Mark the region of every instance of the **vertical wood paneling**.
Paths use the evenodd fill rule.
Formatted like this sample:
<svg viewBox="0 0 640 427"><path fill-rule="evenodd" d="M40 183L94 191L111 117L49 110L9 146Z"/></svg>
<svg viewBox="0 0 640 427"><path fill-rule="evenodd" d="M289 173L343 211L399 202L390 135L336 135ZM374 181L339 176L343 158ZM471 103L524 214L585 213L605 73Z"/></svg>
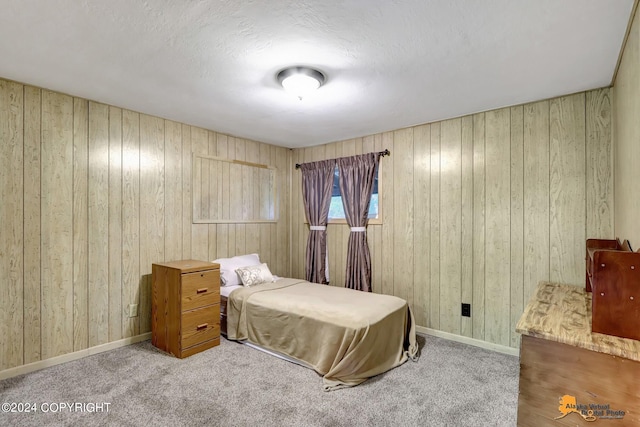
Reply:
<svg viewBox="0 0 640 427"><path fill-rule="evenodd" d="M122 290L122 109L114 107L109 107L109 158L108 227L108 247L109 251L108 264L108 281L109 301L108 319L109 341L114 341L122 338L122 315L123 311Z"/></svg>
<svg viewBox="0 0 640 427"><path fill-rule="evenodd" d="M213 204L211 197L211 169L203 162L199 162L195 167L199 175L199 179L194 179L195 183L194 188L196 195L200 200L200 218L211 218L210 209ZM195 147L204 154L209 154L209 132L204 129L194 129L192 136L197 137L197 144Z"/></svg>
<svg viewBox="0 0 640 427"><path fill-rule="evenodd" d="M217 168L215 168L210 162L209 167L209 177L207 193L209 204L209 218L220 218L218 211L220 198L218 193L219 187L217 182L218 178ZM212 131L207 131L208 139L208 154L215 157L217 153L217 133ZM210 259L216 258L214 257Z"/></svg>
<svg viewBox="0 0 640 427"><path fill-rule="evenodd" d="M440 147L440 287L440 330L456 334L460 334L460 304L462 288L461 284L462 272L461 268L462 218L462 192L461 170L462 158L462 119L454 119L441 122Z"/></svg>
<svg viewBox="0 0 640 427"><path fill-rule="evenodd" d="M294 163L292 160L292 151L284 148L277 148L274 150L276 157L276 161L275 165L278 171L278 182L276 191L278 192L278 222L276 228L276 238L277 258L278 266L276 274L283 276L292 276L291 261L293 251L290 245L292 231L292 207L290 201L292 181L300 182L294 168Z"/></svg>
<svg viewBox="0 0 640 427"><path fill-rule="evenodd" d="M219 215L219 209L221 204L219 176L220 171L219 171L210 164L209 167L209 201L210 205L209 210L209 215ZM208 252L206 260L214 260L218 258L217 253L217 233L218 229L217 224L208 224ZM213 156L217 155L218 136L216 132L208 131L208 149L209 155Z"/></svg>
<svg viewBox="0 0 640 427"><path fill-rule="evenodd" d="M275 261L277 258L277 254L275 242L272 249L271 241L272 239L272 231L275 231L275 226L272 224L257 224L255 230L258 235L255 242L256 252L260 254L261 260L269 266L270 270L278 270ZM273 147L263 144L258 144L256 149L258 152L255 158L257 163L273 166L272 155ZM260 208L261 212L269 213L265 211L266 200L264 200L260 197L261 191L258 191L258 199L257 204ZM276 183L278 179L276 175Z"/></svg>
<svg viewBox="0 0 640 427"><path fill-rule="evenodd" d="M88 144L89 148L88 205L88 232L89 248L88 257L89 261L88 276L89 332L89 347L109 342L109 276L108 267L109 251L109 135L109 106L89 101L89 135Z"/></svg>
<svg viewBox="0 0 640 427"><path fill-rule="evenodd" d="M414 295L413 308L415 320L417 324L429 327L430 265L430 243L429 239L430 227L430 180L431 176L430 167L431 133L430 124L414 128L414 140L413 153L414 162L413 166L414 174L414 231L414 250L415 254L413 276L413 284L420 282L421 286L414 286ZM379 187L387 184L379 179ZM385 163L387 159L381 158L381 164ZM373 244L381 245L377 241Z"/></svg>
<svg viewBox="0 0 640 427"><path fill-rule="evenodd" d="M549 280L549 133L549 101L542 101L524 106L524 136L523 140L524 152L524 230L523 234L524 242L524 274L523 285L525 302L529 301L540 281Z"/></svg>
<svg viewBox="0 0 640 427"><path fill-rule="evenodd" d="M151 271L152 263L164 261L164 209L165 205L164 182L164 120L142 114L140 118L140 142L141 160L140 183L140 271L141 275L139 315L140 319L140 333L151 331Z"/></svg>
<svg viewBox="0 0 640 427"><path fill-rule="evenodd" d="M276 168L274 182L274 186L270 189L275 192L270 209L278 223L270 224L261 228L260 247L260 253L269 252L269 264L273 271L279 271L283 272L281 261L279 258L281 248L278 244L278 228L279 224L282 219L283 213L279 211L281 204L282 191L286 189L281 186L281 174L286 170L290 170L294 167L284 165L282 171L278 165L279 163L278 157L280 153L277 147L261 144L261 159L268 159L267 164ZM285 163L287 160L287 151L283 151ZM276 273L274 274L283 276L285 275ZM291 224L287 222L287 227Z"/></svg>
<svg viewBox="0 0 640 427"><path fill-rule="evenodd" d="M276 249L271 254L272 260L271 262L276 270L283 271L281 263L286 259L279 259L280 252L283 248L278 245L279 240L278 235L281 222L286 215L281 209L288 207L288 200L283 201L283 195L288 196L290 188L290 182L280 182L288 175L282 175L292 170L293 166L289 163L291 150L279 150L274 146L270 146L269 151L271 160L270 165L276 167L274 186L270 188L274 193L273 203L271 207L273 216L277 221L275 224L270 224L269 228L272 247ZM286 222L286 227L285 234L290 228L290 222ZM278 165L282 162L282 168ZM284 158L279 159L280 155Z"/></svg>
<svg viewBox="0 0 640 427"><path fill-rule="evenodd" d="M550 279L557 282L581 285L584 280L584 259L586 232L585 155L585 95L583 93L550 100L550 253Z"/></svg>
<svg viewBox="0 0 640 427"><path fill-rule="evenodd" d="M41 238L42 334L42 358L44 359L68 353L73 351L73 196L73 101L71 97L44 90L42 94L41 199Z"/></svg>
<svg viewBox="0 0 640 427"><path fill-rule="evenodd" d="M89 189L88 185L89 165L88 125L89 103L85 100L74 98L73 128L73 144L74 148L73 161L73 289L74 351L89 348L89 289L88 282L89 257L88 234L89 224L88 211Z"/></svg>
<svg viewBox="0 0 640 427"><path fill-rule="evenodd" d="M506 108L485 113L485 214L485 340L506 346L510 344L510 223L510 110Z"/></svg>
<svg viewBox="0 0 640 427"><path fill-rule="evenodd" d="M229 165L225 163L219 173L218 179L219 183L218 196L222 202L220 208L225 218L229 217L229 198L230 198L228 181L229 179ZM216 229L216 252L217 258L224 258L229 256L229 250L228 231L229 225L225 224L217 224ZM224 158L229 158L228 143L228 136L217 134L217 156Z"/></svg>
<svg viewBox="0 0 640 427"><path fill-rule="evenodd" d="M202 188L204 184L202 175L203 161L201 158L196 158L194 155L192 168L193 174L193 178L191 179L193 183L193 218L201 218L203 214L207 213L206 211L202 212L201 209L209 208L208 206L204 207L201 205L203 204L202 197Z"/></svg>
<svg viewBox="0 0 640 427"><path fill-rule="evenodd" d="M140 333L140 317L129 317L126 310L129 304L140 304L141 267L140 260L140 171L141 164L140 141L140 114L124 109L122 120L123 135L122 218L123 227L122 232L122 267L123 325L123 337L130 337ZM190 219L191 215L191 205L187 210Z"/></svg>
<svg viewBox="0 0 640 427"><path fill-rule="evenodd" d="M178 123L166 120L165 123L165 150L164 155L165 185L164 240L164 259L168 261L182 259L183 248L182 247L183 225L181 221L176 221L176 219L181 217L182 206L184 205L182 189L183 185L182 180L183 175L182 170L182 126ZM211 260L215 258L207 258L207 260Z"/></svg>
<svg viewBox="0 0 640 427"><path fill-rule="evenodd" d="M389 243L393 241L394 229L393 207L395 198L394 189L394 163L386 158L384 158L380 167L379 180L383 182L379 189L379 202L388 208L382 210L382 241L387 243L382 245L382 294L393 295L394 287L394 257L393 246ZM383 146L389 149L393 156L395 155L394 142L394 136L392 132L384 132L382 135L382 142Z"/></svg>
<svg viewBox="0 0 640 427"><path fill-rule="evenodd" d="M414 212L414 188L412 184L395 188L395 196L404 201L402 204L394 204L393 208L394 234L393 244L394 280L394 294L408 301L411 307L413 304L413 295L411 283L413 279L414 261L414 250L413 246L414 238L413 224ZM394 182L402 182L413 183L413 153L414 149L413 128L408 128L394 132L394 154L392 158L394 165Z"/></svg>
<svg viewBox="0 0 640 427"><path fill-rule="evenodd" d="M473 114L473 300L471 308L471 312L473 327L473 338L485 340L485 321L484 317L485 307L485 238L486 226L485 197L486 193L485 166L485 113Z"/></svg>
<svg viewBox="0 0 640 427"><path fill-rule="evenodd" d="M440 329L440 264L441 257L440 224L440 215L441 211L440 207L441 199L440 183L441 167L441 123L432 123L431 128L430 161L430 235L423 238L429 238L430 242L430 259L429 264L430 268L429 323L430 327L436 329Z"/></svg>
<svg viewBox="0 0 640 427"><path fill-rule="evenodd" d="M149 281L152 262L176 258L234 255L239 251L257 250L274 265L275 274L303 276L307 230L301 205L300 174L292 164L389 148L393 155L380 161L382 225L369 225L375 292L400 294L412 303L419 325L448 330L461 301L472 298L472 318L458 320L461 334L499 344L514 346L511 322L540 279L582 282L584 241L588 234L612 234L611 99L607 89L391 132L293 151L232 137L0 80L0 160L2 164L1 249L15 255L0 260L3 275L11 279L0 286L3 321L2 368L36 361L149 330ZM220 157L239 158L277 166L279 222L265 225L192 224L191 152L206 154L214 148ZM330 226L332 284L343 285L348 226ZM455 142L459 173L450 177L444 168L445 149ZM616 104L627 124L634 105L622 90ZM230 209L220 193L209 202L209 209ZM634 131L630 125L615 127L628 146ZM460 291L445 287L445 277L460 276ZM127 317L127 306L139 303L139 317ZM620 191L631 188L626 177ZM462 121L453 133L447 126ZM620 75L624 78L628 66L623 64ZM462 141L450 138L458 130ZM219 179L232 179L229 170ZM203 195L212 198L212 186ZM627 230L621 218L615 224Z"/></svg>
<svg viewBox="0 0 640 427"><path fill-rule="evenodd" d="M24 225L24 314L24 358L23 363L28 364L41 359L41 268L40 244L41 232L40 226L41 220L40 214L41 206L40 178L41 166L41 91L36 87L24 86ZM4 138L0 137L0 144L4 144Z"/></svg>
<svg viewBox="0 0 640 427"><path fill-rule="evenodd" d="M258 175L259 171L255 168L245 168L247 171L242 179L247 178L246 185L243 181L243 186L248 191L247 198L251 202L247 204L247 212L246 217L250 219L256 218L256 214L260 209L260 186L251 186L251 182L258 182ZM260 253L260 224L246 224L246 232L245 253ZM254 163L261 163L260 148L257 142L253 141L246 141L246 161ZM268 260L268 254L264 252L265 262Z"/></svg>
<svg viewBox="0 0 640 427"><path fill-rule="evenodd" d="M263 144L258 144L258 162L276 168L273 176L272 187L265 178L269 176L268 171L259 172L260 180L264 182L261 184L258 199L259 212L263 212L266 214L272 213L273 217L279 220L278 210L279 202L279 176L280 172L277 168L277 151L276 147ZM277 223L269 223L265 224L257 224L258 241L256 244L258 253L264 256L270 270L275 271L279 270L278 265L278 257L279 249L277 246Z"/></svg>
<svg viewBox="0 0 640 427"><path fill-rule="evenodd" d="M467 116L462 118L461 140L461 175L461 246L460 250L461 256L461 295L460 302L472 304L473 296L473 206L473 116ZM461 317L460 322L460 334L469 337L473 337L473 323L472 318ZM458 313L458 307L456 307L456 316Z"/></svg>
<svg viewBox="0 0 640 427"><path fill-rule="evenodd" d="M586 157L587 161L586 168L586 238L596 238L607 239L613 237L613 178L611 173L612 159L611 112L611 105L610 92L607 88L586 93Z"/></svg>
<svg viewBox="0 0 640 427"><path fill-rule="evenodd" d="M246 224L235 224L235 245L232 251L233 255L238 255L246 253ZM241 138L232 138L234 150L234 159L241 160L246 160L246 141ZM243 172L242 167L239 167L236 174L238 187L237 188L238 194L243 194L248 192L248 188L244 185ZM244 218L246 215L244 207L241 204L237 209L235 218ZM245 201L244 196L238 199ZM247 202L250 199L246 198Z"/></svg>
<svg viewBox="0 0 640 427"><path fill-rule="evenodd" d="M150 331L150 283L151 263L172 259L214 256L219 248L258 251L277 265L277 275L290 276L290 239L292 150L256 142L241 140L185 125L0 79L0 274L6 279L0 282L0 369L7 369ZM206 155L210 150L220 151L223 156L276 165L278 185L277 224L248 225L245 232L236 233L236 225L192 224L192 150ZM210 198L209 209L229 209L228 203L209 185L204 195ZM217 185L217 179L230 179L228 169L223 176L211 177L211 185ZM129 304L138 304L138 315L129 316ZM251 205L257 207L255 188L248 188L252 195ZM233 237L219 232L233 226ZM232 139L231 150L227 150L227 139ZM211 232L200 233L202 226Z"/></svg>
<svg viewBox="0 0 640 427"><path fill-rule="evenodd" d="M511 276L510 283L511 287L510 298L510 347L519 347L520 335L515 332L515 327L524 309L524 295L523 291L524 283L524 217L524 172L524 159L523 136L524 130L523 107L518 106L510 108L511 120L511 141L510 150L511 158L510 165L511 169L510 176L511 205L510 210L510 262Z"/></svg>
<svg viewBox="0 0 640 427"><path fill-rule="evenodd" d="M208 224L191 224L191 258L202 260L207 260L209 251L208 244ZM196 154L204 155L208 155L209 144L207 131L201 128L191 127L191 137L190 141L192 152ZM203 189L194 187L193 192L193 197L198 197L202 198ZM206 182L204 178L192 180L196 183L201 182ZM201 205L208 208L209 204L201 201Z"/></svg>
<svg viewBox="0 0 640 427"><path fill-rule="evenodd" d="M192 259L191 248L191 238L192 210L193 202L192 197L193 193L192 188L192 177L191 134L191 127L182 123L181 141L182 147L182 191L181 189L182 204L181 208L182 212L182 259Z"/></svg>
<svg viewBox="0 0 640 427"><path fill-rule="evenodd" d="M1 336L0 355L0 370L23 364L24 352L23 340L24 334L23 316L24 304L23 298L24 292L23 259L24 243L22 230L24 217L23 142L24 93L22 85L0 80L0 141L4 147L0 153L0 221L0 276L3 283L0 289L0 332Z"/></svg>

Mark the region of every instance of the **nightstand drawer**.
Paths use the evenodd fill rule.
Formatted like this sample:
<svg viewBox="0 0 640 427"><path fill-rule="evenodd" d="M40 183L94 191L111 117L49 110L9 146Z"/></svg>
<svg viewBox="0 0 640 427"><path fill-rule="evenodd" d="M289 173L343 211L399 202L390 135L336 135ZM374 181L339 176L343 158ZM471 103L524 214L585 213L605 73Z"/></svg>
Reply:
<svg viewBox="0 0 640 427"><path fill-rule="evenodd" d="M220 308L218 303L213 305L186 312L181 313L181 348L184 349L219 336L220 330Z"/></svg>
<svg viewBox="0 0 640 427"><path fill-rule="evenodd" d="M210 270L191 273L186 273L182 275L182 290L181 295L182 306L181 311L187 311L213 304L219 301L220 284L219 283L219 274L218 270Z"/></svg>

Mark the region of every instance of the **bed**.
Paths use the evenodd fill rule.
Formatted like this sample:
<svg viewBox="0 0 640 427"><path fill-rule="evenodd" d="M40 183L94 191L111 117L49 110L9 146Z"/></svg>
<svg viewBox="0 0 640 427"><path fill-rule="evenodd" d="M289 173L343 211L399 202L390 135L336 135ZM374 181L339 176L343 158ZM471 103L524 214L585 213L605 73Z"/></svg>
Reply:
<svg viewBox="0 0 640 427"><path fill-rule="evenodd" d="M323 376L323 390L328 391L357 385L374 376L400 365L409 359L417 360L418 352L413 315L406 301L401 298L312 283L303 280L290 278L274 278L269 281L250 286L231 284L221 288L221 330L228 339L252 344L311 368Z"/></svg>

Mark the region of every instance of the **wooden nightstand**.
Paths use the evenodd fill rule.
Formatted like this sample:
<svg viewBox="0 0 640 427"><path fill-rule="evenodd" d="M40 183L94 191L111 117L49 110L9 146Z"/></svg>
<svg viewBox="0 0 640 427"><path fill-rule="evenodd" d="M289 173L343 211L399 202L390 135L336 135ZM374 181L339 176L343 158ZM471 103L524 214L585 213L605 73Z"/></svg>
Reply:
<svg viewBox="0 0 640 427"><path fill-rule="evenodd" d="M152 344L158 348L174 355L180 359L219 345L220 341L220 272L218 264L194 260L182 260L152 265Z"/></svg>

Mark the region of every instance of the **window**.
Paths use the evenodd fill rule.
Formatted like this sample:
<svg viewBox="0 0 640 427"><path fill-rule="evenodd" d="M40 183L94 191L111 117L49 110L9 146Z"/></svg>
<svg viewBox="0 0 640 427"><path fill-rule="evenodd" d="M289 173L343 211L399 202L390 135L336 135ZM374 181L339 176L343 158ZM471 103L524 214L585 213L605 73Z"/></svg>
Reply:
<svg viewBox="0 0 640 427"><path fill-rule="evenodd" d="M345 216L339 184L339 170L336 165L334 172L334 175L331 202L329 212L329 220L344 220ZM378 188L378 176L379 168L377 168L374 179L373 190L369 207L369 212L368 219L374 219L379 217Z"/></svg>

